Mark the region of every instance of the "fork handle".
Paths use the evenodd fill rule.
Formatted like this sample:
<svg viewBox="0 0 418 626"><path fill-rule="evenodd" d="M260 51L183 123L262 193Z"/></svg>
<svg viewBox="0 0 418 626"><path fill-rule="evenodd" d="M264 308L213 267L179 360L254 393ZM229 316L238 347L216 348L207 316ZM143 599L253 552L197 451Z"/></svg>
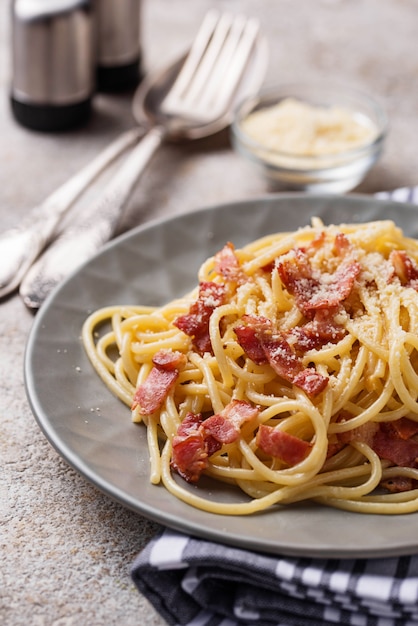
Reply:
<svg viewBox="0 0 418 626"><path fill-rule="evenodd" d="M39 308L52 289L65 277L90 258L113 236L120 217L139 178L153 155L164 139L165 132L162 127L156 126L149 131L127 157L106 188L95 203L86 209L86 217L66 229L47 249L44 253L32 266L23 279L20 286L20 294L27 307L34 309Z"/></svg>
<svg viewBox="0 0 418 626"><path fill-rule="evenodd" d="M21 221L18 225L0 234L0 298L14 291L29 268L39 254L56 233L62 218L71 208L77 199L102 172L125 151L137 142L143 134L143 130L138 127L125 132L109 145L81 170L52 193L39 205L31 210Z"/></svg>
<svg viewBox="0 0 418 626"><path fill-rule="evenodd" d="M88 230L95 231L98 246L106 242L113 234L124 209L140 177L154 154L163 141L166 132L162 126L155 126L149 130L126 158L124 162L95 203L86 208L86 218L76 227L84 231Z"/></svg>

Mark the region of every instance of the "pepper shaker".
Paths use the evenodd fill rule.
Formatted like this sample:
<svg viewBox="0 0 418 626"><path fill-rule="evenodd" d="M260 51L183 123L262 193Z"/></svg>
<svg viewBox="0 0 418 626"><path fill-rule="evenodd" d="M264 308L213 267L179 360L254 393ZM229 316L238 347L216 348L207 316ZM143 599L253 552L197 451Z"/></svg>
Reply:
<svg viewBox="0 0 418 626"><path fill-rule="evenodd" d="M94 89L94 73L93 22L90 2L86 0L15 0L12 4L12 71L11 104L14 116L20 123L32 129L44 131L60 131L69 129L84 123L90 115L92 97Z"/></svg>
<svg viewBox="0 0 418 626"><path fill-rule="evenodd" d="M141 79L141 46L140 39L141 17L141 0L95 0L96 42L96 86L99 91L108 92L114 92L134 89Z"/></svg>

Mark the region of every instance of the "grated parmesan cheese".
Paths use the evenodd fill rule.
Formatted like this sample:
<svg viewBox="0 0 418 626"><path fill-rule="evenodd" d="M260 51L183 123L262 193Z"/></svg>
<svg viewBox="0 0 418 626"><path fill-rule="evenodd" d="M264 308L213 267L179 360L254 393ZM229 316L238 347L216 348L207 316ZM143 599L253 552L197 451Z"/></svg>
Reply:
<svg viewBox="0 0 418 626"><path fill-rule="evenodd" d="M351 109L338 106L328 107L320 107L311 105L293 98L286 98L276 105L251 113L243 122L243 129L251 138L269 149L279 151L290 155L307 157L337 154L353 149L371 142L378 134L378 129L370 118Z"/></svg>

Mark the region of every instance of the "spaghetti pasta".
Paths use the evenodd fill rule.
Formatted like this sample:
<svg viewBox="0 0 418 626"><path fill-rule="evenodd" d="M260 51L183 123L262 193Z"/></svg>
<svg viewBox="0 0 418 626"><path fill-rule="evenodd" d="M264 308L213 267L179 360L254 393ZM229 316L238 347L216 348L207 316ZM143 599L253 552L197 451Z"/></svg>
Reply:
<svg viewBox="0 0 418 626"><path fill-rule="evenodd" d="M118 398L132 409L132 420L146 425L151 468L150 481L163 484L172 494L193 506L217 514L246 515L276 505L287 505L304 500L315 500L325 505L363 513L397 514L418 511L418 242L407 237L391 220L326 226L316 217L311 224L296 231L269 235L236 250L231 242L200 267L196 289L183 297L158 308L125 305L104 308L92 313L84 323L82 337L87 354L101 379ZM229 503L214 501L186 484L198 482L202 474L235 486L242 494L242 500Z"/></svg>

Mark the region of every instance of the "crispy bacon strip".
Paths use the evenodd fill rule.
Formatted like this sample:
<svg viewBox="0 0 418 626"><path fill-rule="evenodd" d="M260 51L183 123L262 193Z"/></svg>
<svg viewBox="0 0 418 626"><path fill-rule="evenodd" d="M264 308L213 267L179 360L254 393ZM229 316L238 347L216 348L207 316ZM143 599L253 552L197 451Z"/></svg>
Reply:
<svg viewBox="0 0 418 626"><path fill-rule="evenodd" d="M402 439L408 439L418 434L418 422L412 420L405 417L397 420L390 423L392 428L393 428L398 436Z"/></svg>
<svg viewBox="0 0 418 626"><path fill-rule="evenodd" d="M418 267L411 258L407 255L405 251L396 250L391 252L389 259L393 266L395 273L398 277L403 285L407 287L411 287L418 291Z"/></svg>
<svg viewBox="0 0 418 626"><path fill-rule="evenodd" d="M293 466L304 460L312 447L310 443L283 431L279 430L267 425L261 424L256 437L256 442L259 448L267 455L280 459L289 466Z"/></svg>
<svg viewBox="0 0 418 626"><path fill-rule="evenodd" d="M308 396L315 397L325 389L328 384L329 379L319 373L312 367L307 367L297 374L292 381L295 385L305 391Z"/></svg>
<svg viewBox="0 0 418 626"><path fill-rule="evenodd" d="M401 466L414 468L418 468L418 442L413 439L405 439L401 437L391 423L382 423L373 440L372 447L379 457L388 460L397 466Z"/></svg>
<svg viewBox="0 0 418 626"><path fill-rule="evenodd" d="M397 466L418 467L418 442L412 438L418 431L418 424L406 418L401 418L400 420L386 423L368 422L362 426L346 432L338 434L338 439L344 443L349 443L353 441L360 441L364 442L368 445L377 453L380 458L387 459Z"/></svg>
<svg viewBox="0 0 418 626"><path fill-rule="evenodd" d="M308 252L302 248L298 248L277 261L277 269L282 282L286 288L295 298L297 306L309 319L317 309L326 309L338 307L350 294L353 288L355 280L361 271L361 267L359 263L347 257L342 260L331 280L326 280L320 275L314 272L309 260ZM338 238L338 234L334 245L340 254L346 250L347 246L345 237Z"/></svg>
<svg viewBox="0 0 418 626"><path fill-rule="evenodd" d="M156 352L152 360L153 364L157 367L166 371L177 371L181 369L185 366L187 360L185 355L179 351L175 351L168 349L162 349Z"/></svg>
<svg viewBox="0 0 418 626"><path fill-rule="evenodd" d="M326 458L328 459L335 455L344 448L345 444L334 434L335 435L328 436L328 442L327 453Z"/></svg>
<svg viewBox="0 0 418 626"><path fill-rule="evenodd" d="M402 418L393 422L384 423L370 422L352 430L338 434L338 440L343 444L358 441L364 442L372 448L381 459L385 459L399 467L418 468L418 442L413 438L418 432L418 423L406 418ZM405 477L399 476L382 481L381 485L393 493L411 489L415 487L416 481Z"/></svg>
<svg viewBox="0 0 418 626"><path fill-rule="evenodd" d="M245 423L253 419L258 415L259 411L255 406L243 401L233 400L225 407L223 411L204 420L200 414L189 413L179 427L176 435L173 439L172 446L173 450L171 464L172 469L178 472L187 482L194 483L198 481L202 472L208 467L209 457L221 448L222 444L232 443L238 439L240 432L240 427Z"/></svg>
<svg viewBox="0 0 418 626"><path fill-rule="evenodd" d="M335 316L339 309L330 308L316 311L312 320L302 326L295 327L289 331L286 335L289 342L298 354L302 356L308 351L313 349L317 349L329 343L336 343L342 339L346 333L344 327L335 322Z"/></svg>
<svg viewBox="0 0 418 626"><path fill-rule="evenodd" d="M199 479L203 471L207 468L209 456L222 446L212 438L206 438L202 424L203 419L201 414L194 414L189 412L179 427L177 434L173 439L172 446L173 449L171 463L171 467L185 480L190 483L196 483Z"/></svg>
<svg viewBox="0 0 418 626"><path fill-rule="evenodd" d="M221 413L213 415L204 421L203 426L206 433L210 434L218 441L222 443L231 443L237 440L240 434L240 429L243 424L252 420L257 416L259 412L258 408L244 401L236 400L232 400L224 409Z"/></svg>
<svg viewBox="0 0 418 626"><path fill-rule="evenodd" d="M279 376L301 388L311 397L315 396L324 390L328 383L328 378L321 375L313 368L304 368L301 360L293 350L283 334L273 332L271 322L264 317L244 316L241 321L235 328L238 341L248 356L258 364L268 362Z"/></svg>
<svg viewBox="0 0 418 626"><path fill-rule="evenodd" d="M350 294L353 288L355 280L359 275L361 271L361 265L356 261L345 259L340 265L334 275L334 279L331 284L328 297L324 299L326 303L322 301L319 293L318 301L312 308L327 308L338 305L346 299Z"/></svg>
<svg viewBox="0 0 418 626"><path fill-rule="evenodd" d="M338 434L338 440L345 444L357 441L365 443L371 447L373 447L374 438L379 429L379 424L375 422L368 422L361 426L348 431L342 432Z"/></svg>
<svg viewBox="0 0 418 626"><path fill-rule="evenodd" d="M211 315L216 308L224 303L225 299L225 286L212 282L202 282L199 286L199 293L198 298L191 306L188 313L178 317L173 323L177 327L192 338L194 347L201 355L212 350L209 333L209 321Z"/></svg>
<svg viewBox="0 0 418 626"><path fill-rule="evenodd" d="M380 485L386 489L391 493L397 493L409 491L416 488L417 481L409 477L403 476L397 476L388 478L381 481Z"/></svg>
<svg viewBox="0 0 418 626"><path fill-rule="evenodd" d="M336 253L338 256L342 256L351 249L351 245L348 238L347 237L344 233L338 233L335 238L334 243L334 249Z"/></svg>
<svg viewBox="0 0 418 626"><path fill-rule="evenodd" d="M300 358L296 356L289 344L284 338L279 335L272 335L264 334L260 339L268 361L270 365L278 375L304 390L310 396L315 396L324 390L328 383L328 379L320 374L313 368L304 368Z"/></svg>
<svg viewBox="0 0 418 626"><path fill-rule="evenodd" d="M313 239L305 250L310 251L315 251L321 248L325 242L326 236L325 232L321 231L318 235L316 235L314 239Z"/></svg>
<svg viewBox="0 0 418 626"><path fill-rule="evenodd" d="M240 284L246 281L246 276L240 265L239 259L236 254L234 245L229 241L215 256L215 268L217 272L223 276L226 281L233 282Z"/></svg>
<svg viewBox="0 0 418 626"><path fill-rule="evenodd" d="M313 274L306 251L300 248L293 250L292 256L287 255L287 258L278 261L276 265L281 281L290 293L295 297L297 304L301 310L305 310L309 302L310 297L318 288L318 282L313 276Z"/></svg>
<svg viewBox="0 0 418 626"><path fill-rule="evenodd" d="M267 357L266 355L258 334L260 332L272 332L272 322L267 318L259 316L244 315L239 323L234 327L234 331L237 337L239 344L250 359L257 364L262 364L267 362Z"/></svg>
<svg viewBox="0 0 418 626"><path fill-rule="evenodd" d="M138 407L142 415L149 415L160 409L163 403L178 377L180 370L186 365L186 356L179 351L161 350L154 355L153 362L153 366L147 378L136 390L131 409L133 410Z"/></svg>

